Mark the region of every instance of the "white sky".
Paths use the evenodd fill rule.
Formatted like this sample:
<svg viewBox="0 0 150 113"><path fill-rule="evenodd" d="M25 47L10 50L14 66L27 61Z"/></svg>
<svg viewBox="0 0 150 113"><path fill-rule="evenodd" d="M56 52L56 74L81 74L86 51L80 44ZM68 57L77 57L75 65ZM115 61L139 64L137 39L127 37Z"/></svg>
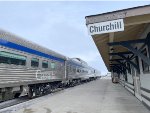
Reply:
<svg viewBox="0 0 150 113"><path fill-rule="evenodd" d="M102 75L108 72L95 45L92 39L88 34L87 29L85 23L85 16L113 11L126 8L150 4L150 1L135 2L131 2L127 1L121 2L100 1L94 2L72 2L74 1L68 2L54 2L49 1L45 2L0 2L0 28L11 32L17 35L37 43L41 45L57 52L69 57L78 57L86 61L90 65L95 68L101 71Z"/></svg>

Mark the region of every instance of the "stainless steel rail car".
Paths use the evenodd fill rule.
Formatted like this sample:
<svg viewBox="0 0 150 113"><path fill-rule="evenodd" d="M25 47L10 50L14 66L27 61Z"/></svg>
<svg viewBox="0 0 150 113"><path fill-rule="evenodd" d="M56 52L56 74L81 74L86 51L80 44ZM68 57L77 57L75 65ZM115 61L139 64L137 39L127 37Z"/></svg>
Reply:
<svg viewBox="0 0 150 113"><path fill-rule="evenodd" d="M95 72L97 71L89 66L88 65L88 64L79 58L70 58L67 60L66 67L67 65L66 71L67 69L66 75L67 73L67 79L66 77L67 83L72 84L80 83L84 81L87 81L95 79L98 74L98 73Z"/></svg>
<svg viewBox="0 0 150 113"><path fill-rule="evenodd" d="M30 97L41 95L50 92L55 89L59 87L61 87L65 85L69 85L70 86L79 83L84 80L89 80L94 77L95 77L95 70L87 65L88 64L79 59L77 60L68 58L64 56L46 48L42 47L35 43L26 40L3 30L0 30L0 101L4 101L10 99L18 97L21 95L26 95L26 94Z"/></svg>
<svg viewBox="0 0 150 113"><path fill-rule="evenodd" d="M14 97L27 93L31 96L33 95L33 91L35 94L39 94L42 92L43 88L45 88L49 89L51 84L56 84L52 86L55 86L59 84L59 83L63 82L65 75L65 63L66 57L51 50L45 48L14 35L8 32L1 30L0 31L0 100L7 100Z"/></svg>

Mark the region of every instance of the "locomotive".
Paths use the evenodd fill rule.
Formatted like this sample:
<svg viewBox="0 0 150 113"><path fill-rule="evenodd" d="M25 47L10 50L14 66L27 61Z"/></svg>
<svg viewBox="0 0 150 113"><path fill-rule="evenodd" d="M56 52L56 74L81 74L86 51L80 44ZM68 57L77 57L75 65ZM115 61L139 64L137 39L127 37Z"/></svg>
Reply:
<svg viewBox="0 0 150 113"><path fill-rule="evenodd" d="M0 30L0 101L3 101L8 100L13 98L17 98L20 96L27 95L31 98L35 96L42 95L50 92L57 88L62 87L67 87L74 86L74 85L82 83L84 81L88 81L96 79L97 75L98 75L98 71L91 67L85 62L79 58L69 58L65 56L46 48L22 38L3 30Z"/></svg>

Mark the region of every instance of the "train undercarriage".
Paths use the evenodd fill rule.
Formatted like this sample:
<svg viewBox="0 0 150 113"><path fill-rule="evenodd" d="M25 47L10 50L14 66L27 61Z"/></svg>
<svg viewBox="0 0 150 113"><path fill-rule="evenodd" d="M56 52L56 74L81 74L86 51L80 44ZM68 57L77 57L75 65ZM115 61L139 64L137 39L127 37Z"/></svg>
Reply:
<svg viewBox="0 0 150 113"><path fill-rule="evenodd" d="M97 78L92 78L84 80L78 79L74 79L66 83L62 83L62 81L58 81L46 83L32 84L27 86L11 87L0 88L0 102L6 101L11 99L18 98L18 97L28 95L29 98L39 97L40 96L52 93L53 92L67 88L82 84L96 79Z"/></svg>

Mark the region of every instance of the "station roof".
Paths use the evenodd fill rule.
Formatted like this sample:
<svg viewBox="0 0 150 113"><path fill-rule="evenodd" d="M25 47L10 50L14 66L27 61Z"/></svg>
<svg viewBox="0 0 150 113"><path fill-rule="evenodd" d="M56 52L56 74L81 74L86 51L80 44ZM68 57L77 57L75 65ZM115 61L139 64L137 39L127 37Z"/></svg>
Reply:
<svg viewBox="0 0 150 113"><path fill-rule="evenodd" d="M99 23L109 21L121 19L123 19L124 25L124 31L114 32L110 32L102 34L96 34L92 35L92 37L97 47L108 70L110 70L109 64L111 64L111 61L109 60L116 59L117 56L110 56L109 53L115 52L121 52L128 51L127 49L120 46L109 47L107 43L111 42L115 42L131 40L139 39L139 38L150 23L150 5L145 5L147 6L143 6L126 9L110 12L101 14L86 16L86 24L87 26L91 24Z"/></svg>

